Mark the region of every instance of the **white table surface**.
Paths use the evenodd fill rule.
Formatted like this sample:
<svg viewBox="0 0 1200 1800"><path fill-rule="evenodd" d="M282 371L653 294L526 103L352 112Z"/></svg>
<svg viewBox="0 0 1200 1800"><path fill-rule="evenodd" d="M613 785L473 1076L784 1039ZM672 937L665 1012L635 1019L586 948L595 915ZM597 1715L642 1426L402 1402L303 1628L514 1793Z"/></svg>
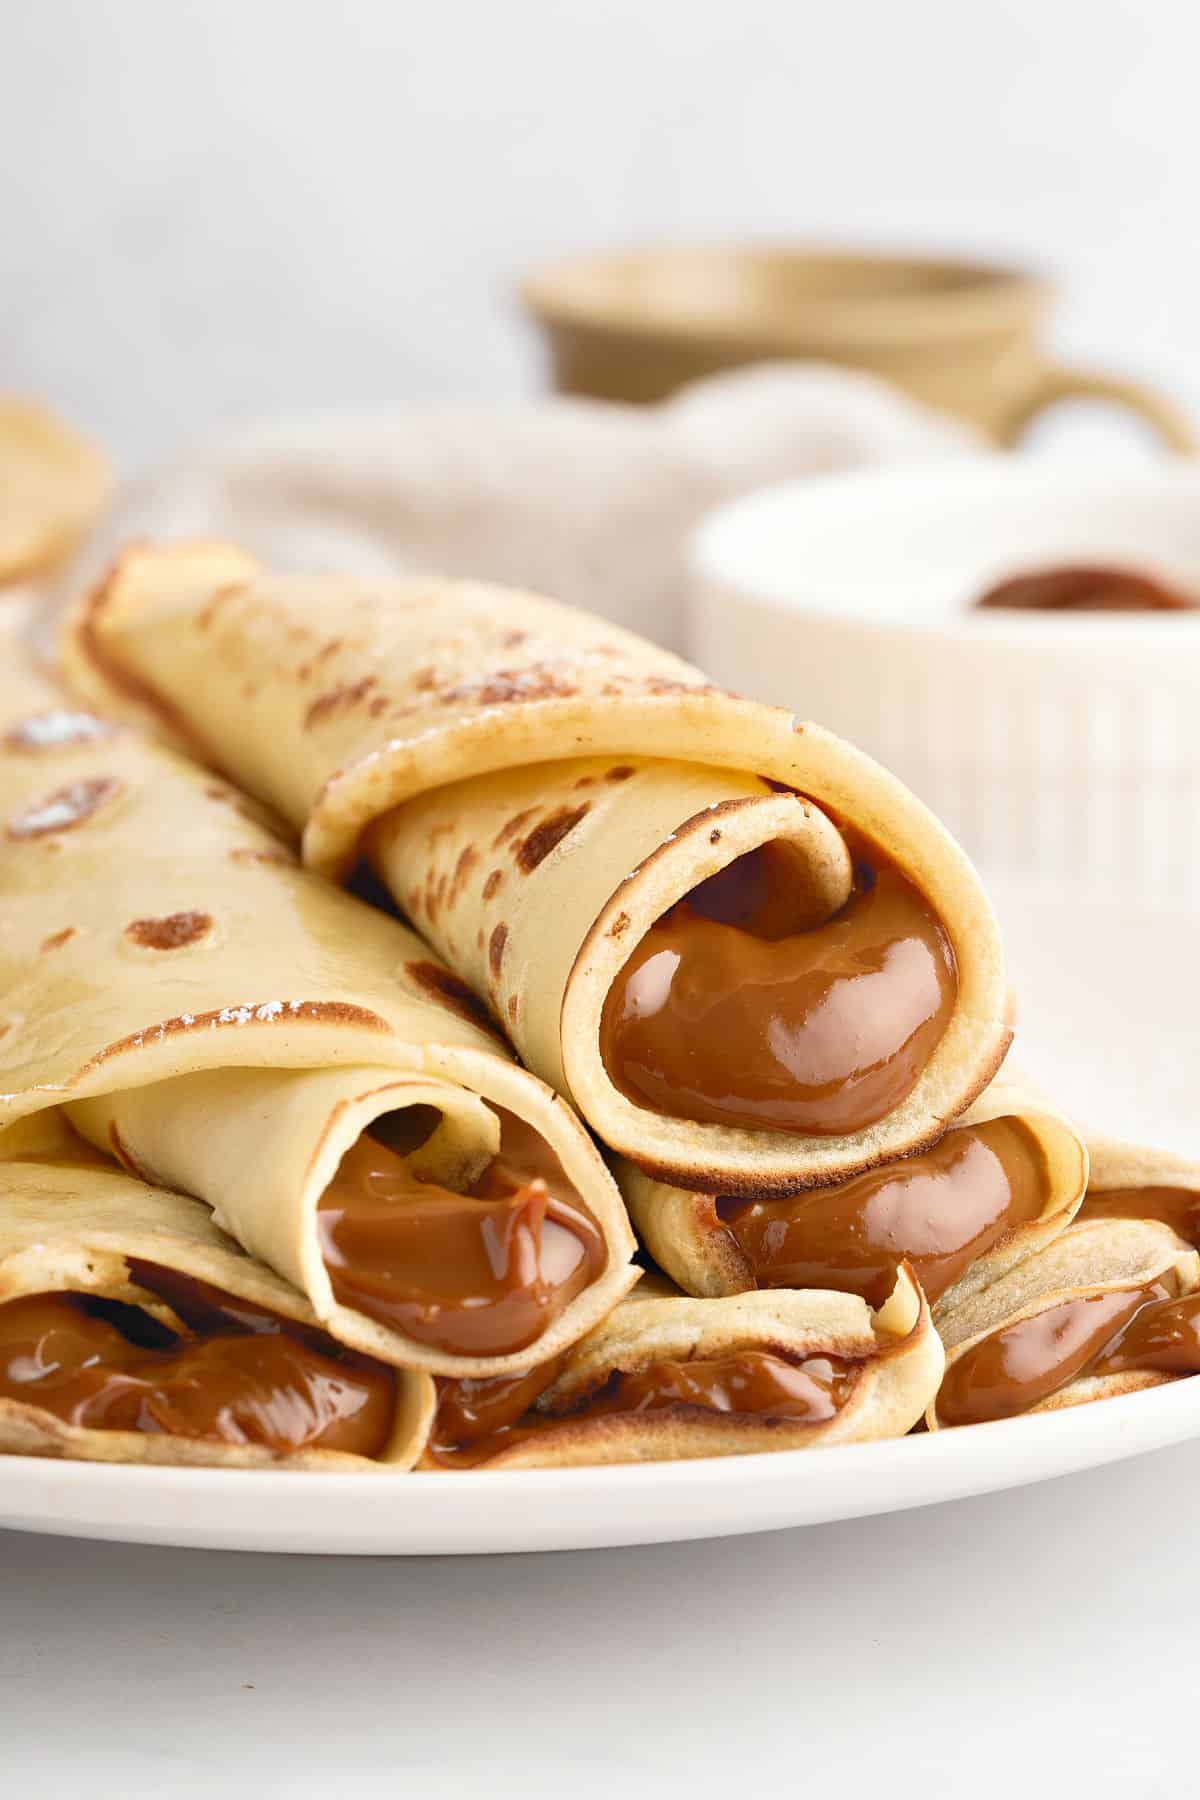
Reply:
<svg viewBox="0 0 1200 1800"><path fill-rule="evenodd" d="M968 1800L1054 1790L1138 1800L1175 1771L1193 1719L1197 1663L1194 1588L1200 1441L1108 1469L953 1505L820 1528L660 1548L533 1557L409 1560L297 1558L151 1550L0 1533L0 1792L228 1797L362 1791L541 1796L813 1792L963 1795ZM1114 1129L1140 1129L1197 1152L1197 967L1179 968L1179 935L1145 917L1131 930L1114 902L1082 904L1065 942L1060 902L997 884L1015 972L1023 988L1026 1059Z"/></svg>
<svg viewBox="0 0 1200 1800"><path fill-rule="evenodd" d="M1200 1442L1113 1468L1003 1495L874 1520L665 1548L528 1557L415 1560L284 1558L102 1546L8 1534L0 1542L4 1792L227 1797L359 1792L526 1796L823 1793L949 1794L1034 1799L1064 1781L1072 1793L1135 1800L1166 1780L1192 1728L1197 1655L1193 1589Z"/></svg>

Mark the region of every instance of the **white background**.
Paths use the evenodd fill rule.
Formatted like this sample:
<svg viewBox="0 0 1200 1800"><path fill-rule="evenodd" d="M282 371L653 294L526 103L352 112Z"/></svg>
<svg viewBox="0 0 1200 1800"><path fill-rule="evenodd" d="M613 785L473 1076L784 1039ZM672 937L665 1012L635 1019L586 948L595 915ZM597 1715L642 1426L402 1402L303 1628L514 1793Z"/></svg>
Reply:
<svg viewBox="0 0 1200 1800"><path fill-rule="evenodd" d="M903 5L843 0L517 0L303 4L301 0L0 0L0 386L45 396L113 444L129 468L247 417L324 410L380 413L435 399L517 394L536 383L538 358L509 296L522 268L569 248L675 236L795 235L976 251L1056 267L1065 283L1059 342L1074 352L1172 379L1200 401L1195 9L1163 0L909 0ZM67 1794L472 1793L522 1795L951 1792L972 1800L1066 1788L1128 1800L1188 1778L1194 1709L1194 1504L1200 1448L1192 1445L1105 1472L919 1514L768 1537L605 1555L409 1564L232 1558L0 1537L0 1786ZM1194 1021L1180 1028L1179 1059L1194 1048Z"/></svg>
<svg viewBox="0 0 1200 1800"><path fill-rule="evenodd" d="M537 354L510 297L515 276L540 259L569 249L666 237L788 235L974 251L1053 267L1065 284L1060 341L1075 353L1170 377L1200 401L1200 258L1196 252L1198 13L1184 0L466 0L357 0L324 5L285 0L0 0L0 384L47 396L116 446L129 466L245 417L316 410L388 412L418 400L518 393L536 380Z"/></svg>
<svg viewBox="0 0 1200 1800"><path fill-rule="evenodd" d="M1100 1472L893 1518L664 1548L535 1557L414 1560L279 1558L97 1546L0 1534L2 1782L5 1792L104 1800L281 1800L318 1795L359 1800L659 1800L883 1800L1140 1800L1195 1791L1194 1493L1200 1480L1200 1443Z"/></svg>

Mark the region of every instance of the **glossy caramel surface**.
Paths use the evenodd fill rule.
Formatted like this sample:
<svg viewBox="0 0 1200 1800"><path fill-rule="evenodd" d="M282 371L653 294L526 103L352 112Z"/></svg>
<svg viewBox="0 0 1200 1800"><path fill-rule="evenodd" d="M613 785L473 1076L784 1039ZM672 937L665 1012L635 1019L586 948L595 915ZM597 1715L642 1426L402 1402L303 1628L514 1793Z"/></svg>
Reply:
<svg viewBox="0 0 1200 1800"><path fill-rule="evenodd" d="M1035 571L1006 580L989 589L976 602L977 607L1049 611L1118 612L1194 610L1200 605L1198 598L1168 585L1150 575L1117 566L1095 565L1071 565Z"/></svg>
<svg viewBox="0 0 1200 1800"><path fill-rule="evenodd" d="M665 1411L720 1414L729 1418L817 1425L831 1419L846 1402L862 1366L833 1356L794 1359L768 1352L747 1349L708 1359L660 1360L633 1371L615 1372L587 1398L559 1414L532 1409L534 1400L551 1384L561 1364L504 1382L439 1381L439 1404L429 1451L431 1461L450 1467L475 1467L515 1444L577 1422L613 1414L651 1414Z"/></svg>
<svg viewBox="0 0 1200 1800"><path fill-rule="evenodd" d="M1200 1192L1194 1189L1154 1185L1097 1191L1089 1189L1079 1213L1079 1219L1098 1218L1134 1218L1155 1220L1166 1224L1195 1246L1200 1247Z"/></svg>
<svg viewBox="0 0 1200 1800"><path fill-rule="evenodd" d="M779 1200L717 1199L716 1214L751 1263L759 1287L832 1288L859 1294L873 1307L881 1306L892 1289L900 1262L907 1259L930 1301L936 1301L976 1259L1021 1226L1041 1216L1051 1195L1046 1157L1035 1135L1020 1119L1004 1117L983 1124L950 1130L934 1148L827 1188Z"/></svg>
<svg viewBox="0 0 1200 1800"><path fill-rule="evenodd" d="M695 889L652 926L616 979L606 999L601 1021L601 1053L611 1081L629 1100L664 1115L711 1124L830 1135L853 1133L885 1117L910 1094L949 1024L958 993L954 951L936 914L917 888L873 844L846 835L855 861L854 888L843 909L816 927L797 918L796 899L806 888L795 867L796 850L784 842L765 844Z"/></svg>
<svg viewBox="0 0 1200 1800"><path fill-rule="evenodd" d="M941 1424L957 1425L1013 1416L1048 1398L1073 1379L1135 1371L1159 1372L1175 1376L1200 1373L1200 1292L1178 1296L1173 1275L1136 1288L1101 1294L1081 1294L986 1336L947 1370L936 1407Z"/></svg>
<svg viewBox="0 0 1200 1800"><path fill-rule="evenodd" d="M1141 1308L1126 1327L1108 1344L1092 1367L1091 1373L1102 1374L1144 1369L1179 1375L1200 1373L1200 1292L1180 1298L1152 1301Z"/></svg>
<svg viewBox="0 0 1200 1800"><path fill-rule="evenodd" d="M513 1115L499 1110L502 1128L500 1153L466 1195L416 1178L407 1157L367 1133L350 1150L320 1202L318 1221L323 1255L337 1300L421 1343L458 1355L504 1355L528 1348L603 1269L607 1250L599 1228L540 1135Z"/></svg>
<svg viewBox="0 0 1200 1800"><path fill-rule="evenodd" d="M137 1308L72 1293L35 1294L0 1306L0 1397L34 1406L73 1426L161 1434L233 1445L259 1445L282 1453L317 1448L375 1457L386 1447L395 1414L396 1378L390 1369L344 1350L319 1332L306 1330L172 1272L136 1264L135 1277L174 1307L186 1330L174 1333Z"/></svg>

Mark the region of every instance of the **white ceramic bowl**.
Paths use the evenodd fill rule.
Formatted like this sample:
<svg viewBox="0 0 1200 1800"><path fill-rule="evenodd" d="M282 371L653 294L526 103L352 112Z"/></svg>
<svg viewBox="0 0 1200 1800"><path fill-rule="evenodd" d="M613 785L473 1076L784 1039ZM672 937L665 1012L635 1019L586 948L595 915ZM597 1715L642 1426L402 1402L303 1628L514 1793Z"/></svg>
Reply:
<svg viewBox="0 0 1200 1800"><path fill-rule="evenodd" d="M972 602L997 580L1018 572L1072 562L1124 563L1200 592L1200 466L1182 461L1109 471L1004 456L983 456L952 466L811 480L750 495L708 516L690 543L691 651L697 661L730 686L829 725L881 760L915 788L986 867L1051 875L1111 891L1184 901L1200 898L1200 613L1086 615L972 610Z"/></svg>

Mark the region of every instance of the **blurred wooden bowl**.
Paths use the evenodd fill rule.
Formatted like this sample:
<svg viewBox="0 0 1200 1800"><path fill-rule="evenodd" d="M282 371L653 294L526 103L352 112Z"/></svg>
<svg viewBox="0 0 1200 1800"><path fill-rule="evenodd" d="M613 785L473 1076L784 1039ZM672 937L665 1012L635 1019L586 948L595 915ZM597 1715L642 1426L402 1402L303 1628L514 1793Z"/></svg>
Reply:
<svg viewBox="0 0 1200 1800"><path fill-rule="evenodd" d="M1041 348L1041 334L1055 297L1047 281L1020 270L963 261L765 245L755 246L654 248L574 257L534 271L521 285L522 301L546 334L554 384L560 392L628 403L657 402L697 378L756 362L793 358L840 364L885 378L924 404L962 417L999 444L1012 444L1042 409L1070 397L1098 398L1135 410L1172 449L1192 450L1196 439L1187 419L1169 399L1130 380L1064 367Z"/></svg>

